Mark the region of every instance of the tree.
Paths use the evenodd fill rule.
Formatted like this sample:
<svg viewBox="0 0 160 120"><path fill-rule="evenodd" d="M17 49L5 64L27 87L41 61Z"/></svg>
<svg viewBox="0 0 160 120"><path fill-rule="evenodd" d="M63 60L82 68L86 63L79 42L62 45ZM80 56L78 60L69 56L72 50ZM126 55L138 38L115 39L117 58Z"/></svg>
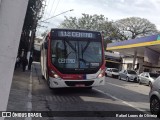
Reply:
<svg viewBox="0 0 160 120"><path fill-rule="evenodd" d="M47 35L48 31L47 30L45 31L42 33L41 32L41 37L45 37Z"/></svg>
<svg viewBox="0 0 160 120"><path fill-rule="evenodd" d="M25 18L23 27L20 41L19 48L19 53L17 54L21 55L21 52L24 51L24 54L28 54L27 53L29 47L29 43L30 35L29 37L30 32L32 29L34 18L34 10L36 6L36 0L29 0L28 3L28 5Z"/></svg>
<svg viewBox="0 0 160 120"><path fill-rule="evenodd" d="M82 14L82 17L80 18L72 17L68 17L70 18L65 17L65 20L61 23L59 27L64 28L79 29L90 30L102 32L103 31L105 39L104 43L108 43L106 42L110 41L115 38L115 34L117 33L117 28L112 25L113 23L113 21L108 21L108 18L104 17L104 15L96 15ZM106 48L106 44L104 44L104 48Z"/></svg>
<svg viewBox="0 0 160 120"><path fill-rule="evenodd" d="M76 17L68 17L70 18L64 17L66 18L60 25L60 27L65 28L79 29L92 30L98 31L102 31L104 27L104 24L108 23L108 18L105 18L104 15L96 15L82 14L82 17L77 19Z"/></svg>
<svg viewBox="0 0 160 120"><path fill-rule="evenodd" d="M152 35L158 33L158 32L155 25L146 19L137 17L129 17L131 18L120 19L122 20L115 21L114 26L117 27L116 35L119 40L135 39L135 38L139 37Z"/></svg>
<svg viewBox="0 0 160 120"><path fill-rule="evenodd" d="M35 26L34 23L35 25L35 20L38 20L42 18L42 14L43 12L41 11L43 7L43 6L42 2L45 0L29 0L28 3L28 5L26 13L24 22L22 31L20 41L18 53L18 55L21 55L22 51L24 52L24 55L26 55L28 50L29 50L29 45L31 44L30 35L31 31L35 30L37 28L33 27ZM33 33L33 34L35 38L35 33ZM32 45L33 47L33 44Z"/></svg>

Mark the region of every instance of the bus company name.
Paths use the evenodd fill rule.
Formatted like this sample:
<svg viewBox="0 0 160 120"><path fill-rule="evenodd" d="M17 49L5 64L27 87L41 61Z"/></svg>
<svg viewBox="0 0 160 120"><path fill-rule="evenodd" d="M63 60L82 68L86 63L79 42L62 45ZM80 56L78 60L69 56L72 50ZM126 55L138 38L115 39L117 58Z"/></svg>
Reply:
<svg viewBox="0 0 160 120"><path fill-rule="evenodd" d="M64 31L60 31L59 33L58 31L58 36L65 37L71 37L84 38L95 38L95 35L92 33L78 32L74 32L66 31L68 32Z"/></svg>

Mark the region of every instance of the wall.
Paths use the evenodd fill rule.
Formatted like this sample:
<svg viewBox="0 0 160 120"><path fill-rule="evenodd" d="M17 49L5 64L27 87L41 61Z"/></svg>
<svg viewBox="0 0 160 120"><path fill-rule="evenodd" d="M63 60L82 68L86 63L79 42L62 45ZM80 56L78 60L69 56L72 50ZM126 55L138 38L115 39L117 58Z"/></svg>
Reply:
<svg viewBox="0 0 160 120"><path fill-rule="evenodd" d="M7 106L8 98L10 90L13 74L16 58L19 44L20 38L21 33L25 16L26 11L28 3L28 0L1 0L0 7L0 111L5 111Z"/></svg>

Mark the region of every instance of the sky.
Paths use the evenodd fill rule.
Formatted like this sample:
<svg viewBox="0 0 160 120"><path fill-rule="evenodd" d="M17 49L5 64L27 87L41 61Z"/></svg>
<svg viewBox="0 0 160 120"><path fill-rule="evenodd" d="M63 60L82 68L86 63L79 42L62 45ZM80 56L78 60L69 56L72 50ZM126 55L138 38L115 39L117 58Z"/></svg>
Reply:
<svg viewBox="0 0 160 120"><path fill-rule="evenodd" d="M130 17L139 17L148 19L151 23L155 24L158 30L160 30L160 0L46 0L46 5L43 17L41 20L44 20L53 16L56 16L46 22L50 22L48 23L39 23L42 25L47 27L39 27L37 32L37 36L38 36L43 32L46 30L50 30L50 28L55 28L59 26L59 24L65 20L65 17L63 16L72 17L70 16L79 18L82 17L82 13L93 15L95 14L100 15L104 15L109 21L113 20L114 21L125 18ZM64 13L62 13L66 11L68 11L69 12ZM69 10L73 9L73 11L69 11Z"/></svg>

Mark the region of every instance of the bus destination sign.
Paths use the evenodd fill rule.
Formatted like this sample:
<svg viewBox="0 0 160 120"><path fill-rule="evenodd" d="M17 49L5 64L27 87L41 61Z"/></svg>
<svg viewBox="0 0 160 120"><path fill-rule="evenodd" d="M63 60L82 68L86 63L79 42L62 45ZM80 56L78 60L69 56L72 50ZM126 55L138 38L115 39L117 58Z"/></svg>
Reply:
<svg viewBox="0 0 160 120"><path fill-rule="evenodd" d="M66 31L68 32L64 31L59 31L58 34L59 37L69 37L82 38L95 38L95 34L94 33L84 32L80 32Z"/></svg>

